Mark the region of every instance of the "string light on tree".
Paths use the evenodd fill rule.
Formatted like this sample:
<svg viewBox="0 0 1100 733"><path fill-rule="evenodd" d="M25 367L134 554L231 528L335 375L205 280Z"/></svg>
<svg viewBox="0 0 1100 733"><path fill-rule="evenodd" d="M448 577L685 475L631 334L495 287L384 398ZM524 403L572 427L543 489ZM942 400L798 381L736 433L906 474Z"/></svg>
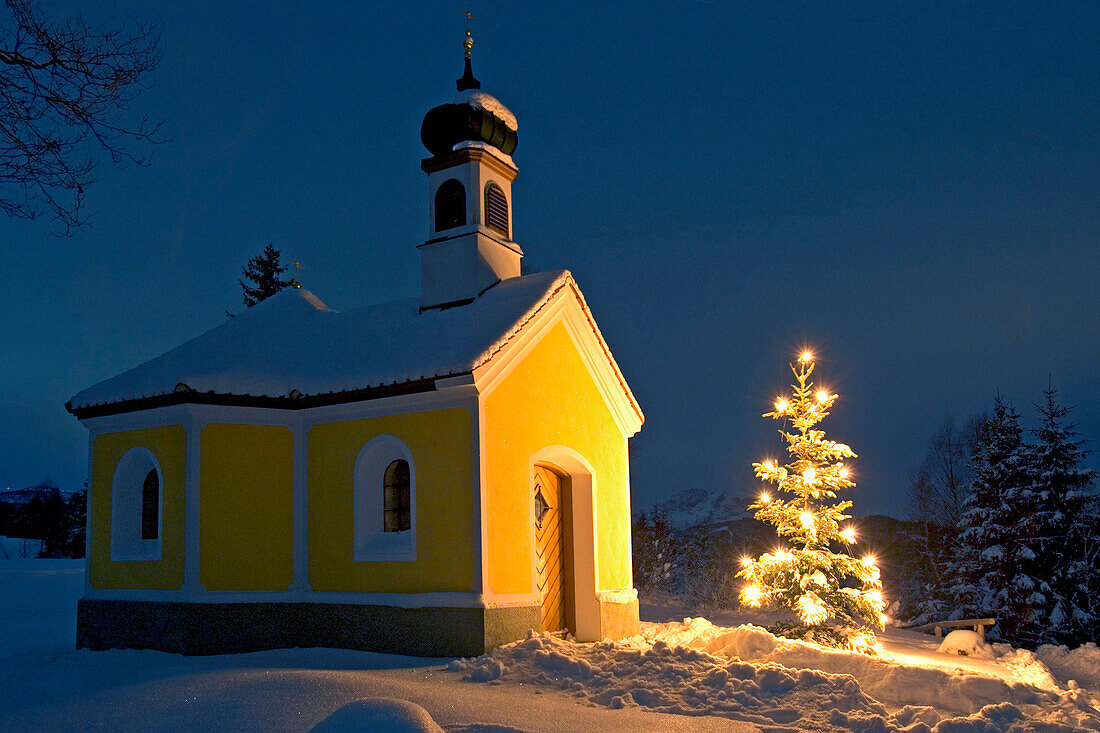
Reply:
<svg viewBox="0 0 1100 733"><path fill-rule="evenodd" d="M826 417L839 396L825 389L815 389L810 379L815 367L813 352L805 349L791 366L796 380L791 396L778 396L768 417L784 421L792 429L779 431L786 443L790 459L785 465L770 459L753 464L757 477L778 487L777 497L763 491L753 505L757 519L774 525L781 540L790 545L755 559L743 558L739 576L746 581L741 591L742 602L753 607L767 603L792 611L798 621L777 625L776 632L829 645L873 653L878 643L871 627L883 628L886 620L880 575L873 554L859 559L843 550L857 542L853 526L840 527L852 502L837 500L837 492L854 487L846 460L857 457L849 446L826 439L824 431L814 427Z"/></svg>

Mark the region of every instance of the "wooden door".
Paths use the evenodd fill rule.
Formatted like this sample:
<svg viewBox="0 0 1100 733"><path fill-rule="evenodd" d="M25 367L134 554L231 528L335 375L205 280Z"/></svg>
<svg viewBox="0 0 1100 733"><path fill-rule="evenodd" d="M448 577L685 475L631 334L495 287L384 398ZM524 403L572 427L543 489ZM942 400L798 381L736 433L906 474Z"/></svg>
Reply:
<svg viewBox="0 0 1100 733"><path fill-rule="evenodd" d="M565 599L565 569L563 559L566 522L563 516L562 481L559 476L543 466L536 466L534 499L535 505L535 542L537 581L537 592L541 613L541 629L547 631L557 631L566 628Z"/></svg>

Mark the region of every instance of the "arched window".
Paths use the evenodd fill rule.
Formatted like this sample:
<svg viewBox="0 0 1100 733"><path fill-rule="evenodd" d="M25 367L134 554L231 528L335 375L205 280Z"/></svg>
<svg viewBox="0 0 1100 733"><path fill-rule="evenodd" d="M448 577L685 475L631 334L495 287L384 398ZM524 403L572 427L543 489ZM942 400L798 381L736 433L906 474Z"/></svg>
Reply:
<svg viewBox="0 0 1100 733"><path fill-rule="evenodd" d="M500 232L507 237L509 233L509 220L508 203L503 191L497 184L490 182L485 188L485 220L487 226Z"/></svg>
<svg viewBox="0 0 1100 733"><path fill-rule="evenodd" d="M141 512L141 540L156 540L159 536L159 479L157 471L154 469L149 471L144 480L142 489Z"/></svg>
<svg viewBox="0 0 1100 733"><path fill-rule="evenodd" d="M464 187L458 180L450 179L443 182L436 191L435 200L435 228L437 232L456 227L466 225L466 193Z"/></svg>
<svg viewBox="0 0 1100 733"><path fill-rule="evenodd" d="M390 463L385 472L383 480L384 512L384 532L396 532L409 530L411 526L410 495L410 477L409 464L404 460L399 459Z"/></svg>
<svg viewBox="0 0 1100 733"><path fill-rule="evenodd" d="M163 505L163 476L158 461L151 451L143 447L134 447L123 454L116 467L111 488L111 560L161 560L161 545Z"/></svg>
<svg viewBox="0 0 1100 733"><path fill-rule="evenodd" d="M355 561L392 560L416 560L416 467L411 453L403 441L392 435L380 435L371 439L360 451L353 470L352 520L353 526L353 557Z"/></svg>

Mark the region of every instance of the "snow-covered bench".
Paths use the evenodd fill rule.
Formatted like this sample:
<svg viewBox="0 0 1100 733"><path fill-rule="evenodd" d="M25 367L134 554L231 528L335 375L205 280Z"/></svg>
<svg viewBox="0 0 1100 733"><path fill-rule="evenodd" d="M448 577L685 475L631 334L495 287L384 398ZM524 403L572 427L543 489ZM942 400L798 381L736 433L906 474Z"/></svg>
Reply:
<svg viewBox="0 0 1100 733"><path fill-rule="evenodd" d="M986 627L995 625L996 621L992 618L983 618L981 619L966 619L942 621L907 628L907 630L929 633L934 633L937 638L943 638L943 628L972 628L976 631L980 638L984 639L985 631Z"/></svg>

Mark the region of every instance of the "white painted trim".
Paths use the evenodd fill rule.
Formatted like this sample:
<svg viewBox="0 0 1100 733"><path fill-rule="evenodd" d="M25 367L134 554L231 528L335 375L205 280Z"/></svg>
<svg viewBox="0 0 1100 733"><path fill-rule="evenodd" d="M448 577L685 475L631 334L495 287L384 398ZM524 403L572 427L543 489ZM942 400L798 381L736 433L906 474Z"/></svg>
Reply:
<svg viewBox="0 0 1100 733"><path fill-rule="evenodd" d="M304 425L308 428L318 424L443 409L468 406L472 396L467 390L453 388L353 402L336 405L323 406L296 411L300 414Z"/></svg>
<svg viewBox="0 0 1100 733"><path fill-rule="evenodd" d="M641 414L602 338L589 315L576 287L569 278L567 285L559 289L502 349L473 371L479 393L485 397L489 396L558 323L563 323L586 368L623 435L629 437L640 429L642 422Z"/></svg>
<svg viewBox="0 0 1100 733"><path fill-rule="evenodd" d="M625 498L628 509L628 530L626 533L626 539L628 555L631 560L627 565L627 569L628 579L627 588L634 592L636 600L637 593L634 588L632 555L633 557L632 538L632 524L629 520L633 516L631 503L632 499L630 489L631 484L629 450L629 438L623 438L622 455L623 464L622 468L626 495Z"/></svg>
<svg viewBox="0 0 1100 733"><path fill-rule="evenodd" d="M197 593L204 590L200 578L200 559L201 555L200 536L200 526L201 508L200 502L201 482L201 433L207 422L190 410L186 426L184 495L184 582L181 590L190 593Z"/></svg>
<svg viewBox="0 0 1100 733"><path fill-rule="evenodd" d="M438 390L429 391L293 410L273 408L198 404L173 405L117 414L86 418L80 421L93 435L172 425L187 425L192 419L219 423L291 426L299 422L308 428L314 424L460 406L471 397L470 391L455 388L473 384L468 374L437 380Z"/></svg>
<svg viewBox="0 0 1100 733"><path fill-rule="evenodd" d="M185 426L191 421L193 405L174 405L169 406L83 419L81 423L88 428L93 438L102 434L113 433L157 427L163 427L176 425Z"/></svg>
<svg viewBox="0 0 1100 733"><path fill-rule="evenodd" d="M308 441L307 432L300 419L292 427L293 443L293 580L288 591L310 591L308 572Z"/></svg>
<svg viewBox="0 0 1100 733"><path fill-rule="evenodd" d="M115 465L111 485L111 514L110 561L158 561L162 559L163 522L164 506L164 474L159 461L154 453L146 446L135 446L124 452ZM157 512L157 537L153 539L142 539L143 481L151 470L156 472L158 481Z"/></svg>
<svg viewBox="0 0 1100 733"><path fill-rule="evenodd" d="M242 603L265 602L298 603L332 603L389 606L407 608L440 607L469 608L487 608L537 606L537 600L532 594L515 594L494 596L474 593L448 592L422 593L380 593L293 591L216 591L194 594L183 591L159 590L87 589L83 597L90 600L112 600L215 603Z"/></svg>
<svg viewBox="0 0 1100 733"><path fill-rule="evenodd" d="M637 590L633 588L629 588L624 590L606 591L600 591L596 594L600 603L615 603L619 604L636 602L638 598Z"/></svg>
<svg viewBox="0 0 1100 733"><path fill-rule="evenodd" d="M435 383L437 390L450 390L458 388L474 387L474 380L472 374L464 374L456 376L437 379Z"/></svg>
<svg viewBox="0 0 1100 733"><path fill-rule="evenodd" d="M88 439L87 482L85 499L86 507L85 530L84 586L85 594L92 589L91 582L91 569L92 507L92 496L94 476L94 449L95 435L89 432Z"/></svg>
<svg viewBox="0 0 1100 733"><path fill-rule="evenodd" d="M417 556L417 530L416 463L406 444L394 435L382 434L371 438L359 451L354 465L352 509L353 529L353 561L415 561ZM384 532L384 516L383 479L387 468L396 460L405 460L409 467L410 477L410 529L398 532Z"/></svg>

